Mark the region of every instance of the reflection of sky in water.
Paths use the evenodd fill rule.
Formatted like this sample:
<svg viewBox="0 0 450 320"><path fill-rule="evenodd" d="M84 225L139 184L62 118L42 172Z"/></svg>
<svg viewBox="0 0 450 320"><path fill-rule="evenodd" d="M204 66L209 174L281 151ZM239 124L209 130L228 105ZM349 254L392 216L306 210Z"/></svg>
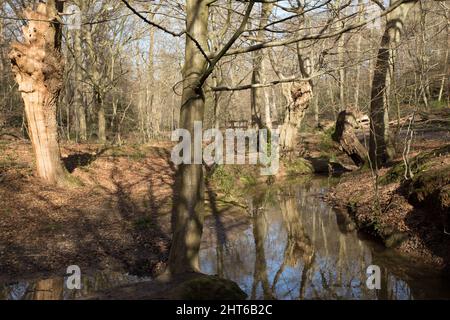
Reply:
<svg viewBox="0 0 450 320"><path fill-rule="evenodd" d="M383 258L374 257L380 249L374 250L374 244L359 239L356 232L343 233L339 228L334 211L317 197L313 195L324 191L318 188L308 190L303 187L295 187L289 196L283 195L277 196L275 201L264 205L265 210L258 210L254 216L259 216L256 229L253 217L253 225L249 225L247 230L238 234L227 233L228 244L224 245L222 256L216 244L203 243L201 254L201 270L209 274L218 274L234 281L253 299L263 299L268 294L279 299L413 299L414 295L405 281L390 272L389 268L382 265ZM382 275L382 290L369 290L366 286L366 268L372 264L380 264ZM308 255L297 254L286 258L285 252L288 244L288 225L290 226L293 242L312 249L313 255L312 262L308 263ZM420 283L420 298L426 298L438 294L432 285ZM265 261L260 259L256 265L255 232L263 243ZM401 265L401 270L414 267ZM407 274L408 281L413 281L411 274ZM449 296L448 288L446 288L445 297ZM218 268L218 261L221 261L222 268ZM214 232L213 228L206 232ZM296 258L292 263L292 256Z"/></svg>

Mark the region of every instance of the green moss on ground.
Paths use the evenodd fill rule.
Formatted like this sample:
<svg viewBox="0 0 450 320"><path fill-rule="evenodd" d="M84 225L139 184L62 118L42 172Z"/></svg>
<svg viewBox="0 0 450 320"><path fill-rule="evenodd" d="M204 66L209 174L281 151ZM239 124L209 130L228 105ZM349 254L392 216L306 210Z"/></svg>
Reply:
<svg viewBox="0 0 450 320"><path fill-rule="evenodd" d="M298 159L287 161L285 162L286 172L288 176L302 175L306 175L314 173L314 169L312 165L309 161L302 158L296 158Z"/></svg>
<svg viewBox="0 0 450 320"><path fill-rule="evenodd" d="M424 170L418 173L410 180L407 181L402 185L407 194L408 199L413 205L420 206L428 206L434 209L434 210L443 214L448 214L450 210L450 164L442 167L434 167L428 170Z"/></svg>
<svg viewBox="0 0 450 320"><path fill-rule="evenodd" d="M235 282L217 277L218 276L202 276L183 282L180 286L175 289L173 294L176 299L189 300L243 300L247 298L247 294L241 290L239 286Z"/></svg>
<svg viewBox="0 0 450 320"><path fill-rule="evenodd" d="M325 157L329 159L330 159L330 161L336 162L337 157L336 153L337 149L336 147L336 143L333 141L332 136L335 130L335 126L332 126L321 133L320 138L319 146L320 154L321 157Z"/></svg>
<svg viewBox="0 0 450 320"><path fill-rule="evenodd" d="M441 156L450 155L450 145L448 145L429 152L421 153L415 157L410 160L410 169L414 176L415 175L430 168L431 164L430 162L435 158ZM384 185L405 180L404 176L405 174L405 165L403 162L393 166L384 176L380 177L380 184Z"/></svg>

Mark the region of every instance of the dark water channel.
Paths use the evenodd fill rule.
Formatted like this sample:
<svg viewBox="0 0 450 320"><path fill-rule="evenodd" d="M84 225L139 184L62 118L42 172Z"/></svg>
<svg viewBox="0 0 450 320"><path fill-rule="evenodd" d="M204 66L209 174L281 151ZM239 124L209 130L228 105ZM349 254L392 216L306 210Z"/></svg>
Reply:
<svg viewBox="0 0 450 320"><path fill-rule="evenodd" d="M235 281L252 299L450 299L450 282L444 279L435 271L419 265L382 246L375 241L365 238L355 230L353 224L346 215L337 212L321 199L327 188L327 179L298 184L294 183L262 192L257 192L248 199L249 217L248 225L226 233L226 241L217 240L215 245L204 244L201 254L201 267L203 272L217 275ZM367 287L367 267L374 264L381 268L380 290L372 290Z"/></svg>

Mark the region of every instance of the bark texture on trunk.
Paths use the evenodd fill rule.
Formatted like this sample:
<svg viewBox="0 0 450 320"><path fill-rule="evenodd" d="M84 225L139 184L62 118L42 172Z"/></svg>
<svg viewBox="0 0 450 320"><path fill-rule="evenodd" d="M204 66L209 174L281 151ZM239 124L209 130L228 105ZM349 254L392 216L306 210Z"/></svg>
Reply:
<svg viewBox="0 0 450 320"><path fill-rule="evenodd" d="M199 252L203 226L204 214L204 191L203 166L199 164L181 164L178 169L177 176L174 206L173 236L168 265L170 274L174 274L199 271ZM183 90L180 120L180 127L186 129L191 133L192 141L194 137L194 121L203 121L205 102L204 92L198 86L199 79L207 67L207 61L195 43L190 37L186 37L185 58L185 64L183 70ZM208 17L209 12L207 0L188 0L186 4L187 20L187 31L203 48L207 48Z"/></svg>
<svg viewBox="0 0 450 320"><path fill-rule="evenodd" d="M400 42L400 38L404 28L404 21L409 11L416 1L410 1L402 4L396 8L387 15L387 20L385 30L381 42L374 71L371 95L370 118L371 122L370 131L370 148L369 153L371 161L376 167L381 166L393 158L394 152L389 136L389 118L388 114L389 104L390 84L391 80L390 75L390 68L392 68L394 48Z"/></svg>
<svg viewBox="0 0 450 320"><path fill-rule="evenodd" d="M23 27L24 43L13 43L9 57L12 65L12 69L19 87L24 103L31 141L35 153L38 176L51 184L62 184L66 183L67 173L61 162L57 133L56 108L59 94L62 87L62 83L64 64L55 37L58 29L55 23L47 21L55 21L57 13L55 7L50 4L39 3L36 10L26 9L24 15L28 20L28 24Z"/></svg>
<svg viewBox="0 0 450 320"><path fill-rule="evenodd" d="M75 62L74 71L74 108L77 115L77 136L80 141L87 141L87 133L86 114L83 100L82 83L83 78L82 71L82 37L81 30L76 29L74 32L73 39L74 37L74 58Z"/></svg>
<svg viewBox="0 0 450 320"><path fill-rule="evenodd" d="M340 112L337 119L336 123L336 127L335 131L332 136L333 140L339 144L341 148L352 160L357 166L361 166L365 164L367 156L367 152L364 146L360 142L356 136L354 130L357 124L356 116L354 110L348 109Z"/></svg>
<svg viewBox="0 0 450 320"><path fill-rule="evenodd" d="M265 88L251 88L251 106L252 122L255 121L258 128L267 127L270 129L271 125L270 110L270 105L267 97ZM253 57L253 61L252 84L259 84L265 82L264 71L264 50L259 50L254 52ZM265 38L265 30L264 28L267 24L273 9L274 5L273 3L265 3L261 5L261 9L259 25L259 29L256 36L258 42L263 42ZM265 124L262 120L262 115L263 111L265 115Z"/></svg>
<svg viewBox="0 0 450 320"><path fill-rule="evenodd" d="M104 102L103 98L105 93L103 82L104 80L101 76L99 69L99 59L95 49L94 43L92 37L92 26L87 26L83 28L83 32L87 50L89 62L89 70L91 73L90 77L92 89L92 93L94 104L94 109L97 114L97 136L99 143L106 143L106 119L104 107ZM83 13L85 11L83 4L81 7Z"/></svg>
<svg viewBox="0 0 450 320"><path fill-rule="evenodd" d="M105 143L107 139L106 136L106 125L105 108L104 104L103 99L100 93L96 92L94 97L97 111L98 121L98 139L100 143Z"/></svg>
<svg viewBox="0 0 450 320"><path fill-rule="evenodd" d="M307 80L302 82L297 82L292 84L291 93L292 102L287 105L284 122L281 128L280 138L280 142L283 153L293 152L299 128L309 106L310 101L312 98L312 89L310 84Z"/></svg>

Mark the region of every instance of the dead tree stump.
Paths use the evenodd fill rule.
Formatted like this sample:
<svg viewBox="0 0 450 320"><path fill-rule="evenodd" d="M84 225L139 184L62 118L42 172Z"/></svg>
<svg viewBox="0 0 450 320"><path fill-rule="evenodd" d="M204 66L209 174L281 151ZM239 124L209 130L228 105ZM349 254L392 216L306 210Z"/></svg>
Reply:
<svg viewBox="0 0 450 320"><path fill-rule="evenodd" d="M351 109L347 109L339 113L336 123L335 131L332 136L332 139L340 145L341 150L347 154L357 166L361 167L365 164L367 157L367 152L365 147L361 144L356 135L354 131L355 127L357 127L357 122L355 112Z"/></svg>

